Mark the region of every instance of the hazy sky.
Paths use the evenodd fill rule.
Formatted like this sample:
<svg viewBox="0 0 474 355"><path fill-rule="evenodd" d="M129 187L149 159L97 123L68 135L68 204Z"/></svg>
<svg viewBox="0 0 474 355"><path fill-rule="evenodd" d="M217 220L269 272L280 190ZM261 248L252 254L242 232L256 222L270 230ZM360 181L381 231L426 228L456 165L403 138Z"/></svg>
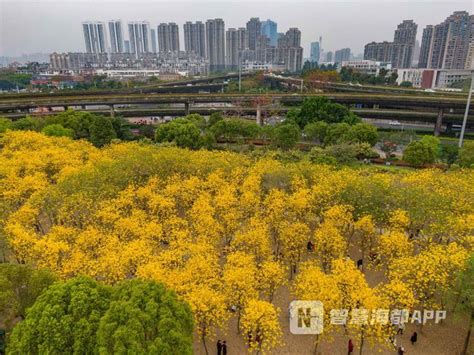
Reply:
<svg viewBox="0 0 474 355"><path fill-rule="evenodd" d="M372 1L363 0L355 1L288 1L240 1L222 0L218 1L192 0L185 1L141 0L136 1L88 0L0 0L0 56L14 56L26 53L62 51L84 51L85 47L81 27L81 20L96 20L105 21L117 18L124 21L139 20L147 20L154 27L161 22L176 22L180 27L180 45L184 49L182 24L187 21L193 21L219 17L224 19L226 28L244 26L250 17L258 17L262 20L269 18L277 22L279 32L284 32L290 27L298 27L302 32L302 42L305 58L309 55L310 42L318 40L319 36L323 36L323 48L327 51L349 46L355 54L363 52L363 46L370 41L392 40L394 29L403 19L413 19L418 25L418 36L420 40L422 31L426 24L438 24L454 11L463 10L473 13L474 0L460 1L390 1L386 0ZM126 39L129 34L125 31Z"/></svg>

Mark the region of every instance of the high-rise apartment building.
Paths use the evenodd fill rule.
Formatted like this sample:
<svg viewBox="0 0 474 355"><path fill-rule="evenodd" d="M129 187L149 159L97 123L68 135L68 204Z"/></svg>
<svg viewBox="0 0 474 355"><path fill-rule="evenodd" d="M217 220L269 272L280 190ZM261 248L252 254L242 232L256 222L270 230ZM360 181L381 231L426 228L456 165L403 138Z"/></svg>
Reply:
<svg viewBox="0 0 474 355"><path fill-rule="evenodd" d="M310 56L310 61L316 63L320 61L320 43L318 42L313 42L311 43Z"/></svg>
<svg viewBox="0 0 474 355"><path fill-rule="evenodd" d="M205 36L205 27L203 23L199 21L194 23L188 21L183 25L184 33L184 37L185 51L188 53L194 53L199 56L206 57Z"/></svg>
<svg viewBox="0 0 474 355"><path fill-rule="evenodd" d="M432 43L432 38L433 34L434 26L430 25L427 25L423 31L419 58L418 65L419 68L428 68L428 63L432 49L431 47Z"/></svg>
<svg viewBox="0 0 474 355"><path fill-rule="evenodd" d="M143 21L141 22L128 22L130 53L134 53L137 58L141 56L142 54L150 52L150 26L148 22Z"/></svg>
<svg viewBox="0 0 474 355"><path fill-rule="evenodd" d="M405 20L397 26L394 35L394 42L372 42L366 45L364 51L364 60L372 60L386 62L391 62L392 68L408 68L412 65L415 43L416 39L417 25L413 20Z"/></svg>
<svg viewBox="0 0 474 355"><path fill-rule="evenodd" d="M129 40L125 40L124 43L124 49L125 53L130 53L130 42Z"/></svg>
<svg viewBox="0 0 474 355"><path fill-rule="evenodd" d="M474 38L471 42L466 60L465 67L465 69L474 69Z"/></svg>
<svg viewBox="0 0 474 355"><path fill-rule="evenodd" d="M334 56L334 62L339 64L343 62L344 61L349 61L351 56L351 52L350 48L342 48L344 49L337 50L335 51Z"/></svg>
<svg viewBox="0 0 474 355"><path fill-rule="evenodd" d="M285 64L286 65L286 69L291 72L296 72L301 70L302 68L303 54L303 48L301 47L289 47L287 52L287 56Z"/></svg>
<svg viewBox="0 0 474 355"><path fill-rule="evenodd" d="M301 31L297 28L290 28L286 33L286 34L288 41L288 46L291 47L300 47L301 45Z"/></svg>
<svg viewBox="0 0 474 355"><path fill-rule="evenodd" d="M331 51L329 51L325 53L325 61L330 63L333 62L333 52Z"/></svg>
<svg viewBox="0 0 474 355"><path fill-rule="evenodd" d="M412 20L405 20L400 24L398 25L395 31L394 36L394 44L395 44L392 56L392 65L393 65L394 60L397 68L408 68L412 66L415 48L416 40L417 28L417 24ZM397 53L397 55L393 54Z"/></svg>
<svg viewBox="0 0 474 355"><path fill-rule="evenodd" d="M157 40L156 31L154 29L150 29L151 39L151 43L152 53L157 53Z"/></svg>
<svg viewBox="0 0 474 355"><path fill-rule="evenodd" d="M161 23L157 28L158 43L159 51L162 52L170 52L179 51L179 26L175 23Z"/></svg>
<svg viewBox="0 0 474 355"><path fill-rule="evenodd" d="M302 67L303 55L303 49L300 45L301 41L301 33L298 28L290 28L286 33L279 36L277 43L278 44L277 51L274 61L285 65L286 70L293 72L299 71Z"/></svg>
<svg viewBox="0 0 474 355"><path fill-rule="evenodd" d="M111 48L111 52L114 53L123 53L124 51L123 33L122 22L119 20L112 20L108 22Z"/></svg>
<svg viewBox="0 0 474 355"><path fill-rule="evenodd" d="M398 25L396 31L395 29L394 38L394 43L400 43L415 44L417 31L417 24L412 20L405 20L400 24Z"/></svg>
<svg viewBox="0 0 474 355"><path fill-rule="evenodd" d="M277 46L277 41L278 37L277 32L277 23L269 19L265 21L261 22L261 33L269 38L269 45L272 46Z"/></svg>
<svg viewBox="0 0 474 355"><path fill-rule="evenodd" d="M424 30L422 39L419 68L444 69L462 69L470 67L469 59L470 47L474 42L474 16L465 11L456 11L446 19L443 23L433 26L429 25Z"/></svg>
<svg viewBox="0 0 474 355"><path fill-rule="evenodd" d="M218 19L210 19L206 21L206 48L207 58L209 61L210 71L217 71L225 69L225 25L222 19L216 18Z"/></svg>
<svg viewBox="0 0 474 355"><path fill-rule="evenodd" d="M247 22L246 26L247 44L247 48L250 50L254 50L254 52L257 48L257 44L258 38L261 34L261 23L259 19L260 18L252 18Z"/></svg>
<svg viewBox="0 0 474 355"><path fill-rule="evenodd" d="M246 49L246 28L240 28L236 29L234 28L229 28L226 32L226 67L233 69L239 68L239 64L242 59L241 58L242 51Z"/></svg>
<svg viewBox="0 0 474 355"><path fill-rule="evenodd" d="M106 45L106 41L105 24L102 22L83 22L82 24L86 50L87 53L105 53L107 50Z"/></svg>

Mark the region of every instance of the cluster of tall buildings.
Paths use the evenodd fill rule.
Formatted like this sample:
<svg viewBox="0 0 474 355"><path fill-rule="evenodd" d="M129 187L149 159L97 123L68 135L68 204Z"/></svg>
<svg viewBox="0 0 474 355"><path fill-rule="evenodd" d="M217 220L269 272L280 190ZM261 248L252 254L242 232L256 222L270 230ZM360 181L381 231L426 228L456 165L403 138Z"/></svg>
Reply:
<svg viewBox="0 0 474 355"><path fill-rule="evenodd" d="M324 52L322 45L322 37L319 37L319 42L311 42L310 54L309 61L315 63L332 63L340 65L344 62L350 60L352 56L351 49L349 48L344 48L334 51L335 52L330 51Z"/></svg>
<svg viewBox="0 0 474 355"><path fill-rule="evenodd" d="M367 44L364 49L364 60L371 60L381 62L390 62L393 69L402 68L410 68L413 62L416 42L417 24L412 20L405 20L400 24L399 24L394 34L394 40L391 42L386 41L382 42L372 42Z"/></svg>
<svg viewBox="0 0 474 355"><path fill-rule="evenodd" d="M385 62L391 62L392 68L397 69L412 68L417 60L417 67L421 68L451 70L470 69L474 54L474 16L465 11L456 11L443 22L437 25L428 25L423 31L421 45L418 58L415 57L416 47L417 24L412 20L406 20L399 24L394 34L394 40L390 42L373 42L366 44L364 52L364 59Z"/></svg>
<svg viewBox="0 0 474 355"><path fill-rule="evenodd" d="M437 25L428 25L423 31L418 68L442 69L470 69L473 64L474 56L474 16L465 11L456 11L443 22Z"/></svg>
<svg viewBox="0 0 474 355"><path fill-rule="evenodd" d="M224 21L218 18L208 20L204 23L200 21L194 22L187 22L183 25L184 35L184 52L202 57L207 60L211 71L217 71L227 68L236 69L244 62L254 62L279 65L290 71L297 71L301 69L303 58L303 49L301 45L301 32L296 28L291 28L285 33L277 33L277 23L271 20L262 21L258 18L252 18L247 22L245 27L226 29ZM149 23L145 21L128 23L128 40L124 36L124 29L120 20L110 20L108 24L108 32L109 44L106 33L106 25L102 22L82 22L86 52L95 54L110 53L116 57L120 54L131 55L137 59L150 54L160 54L181 51L180 45L179 26L175 23L161 23L156 28L151 28Z"/></svg>

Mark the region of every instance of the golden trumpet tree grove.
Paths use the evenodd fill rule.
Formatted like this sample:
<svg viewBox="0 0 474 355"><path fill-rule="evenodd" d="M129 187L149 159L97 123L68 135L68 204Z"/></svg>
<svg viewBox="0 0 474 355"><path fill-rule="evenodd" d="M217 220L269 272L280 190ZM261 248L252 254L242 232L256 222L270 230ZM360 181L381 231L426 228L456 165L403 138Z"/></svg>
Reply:
<svg viewBox="0 0 474 355"><path fill-rule="evenodd" d="M422 306L440 308L445 294L452 286L457 272L463 269L473 247L474 195L474 170L392 170L373 167L339 168L305 162L291 163L227 152L194 151L136 143L118 143L99 149L85 142L26 132L5 132L1 140L0 163L0 235L8 247L7 258L50 270L63 279L84 274L109 284L136 277L161 281L189 303L195 318L195 329L201 340L212 339L231 317L238 317L238 330L251 351L269 352L283 342L278 308L271 304L281 287L288 287L295 299L324 301L328 321L331 308L355 309L362 306L368 309ZM346 330L361 342L383 346L393 330L379 323L362 325L348 323ZM384 281L375 287L369 286L364 273L372 267L385 273ZM337 327L324 323L328 331L314 342L331 341L331 330L337 331ZM354 261L363 258L364 271L357 268ZM314 245L314 250L308 251L308 241Z"/></svg>

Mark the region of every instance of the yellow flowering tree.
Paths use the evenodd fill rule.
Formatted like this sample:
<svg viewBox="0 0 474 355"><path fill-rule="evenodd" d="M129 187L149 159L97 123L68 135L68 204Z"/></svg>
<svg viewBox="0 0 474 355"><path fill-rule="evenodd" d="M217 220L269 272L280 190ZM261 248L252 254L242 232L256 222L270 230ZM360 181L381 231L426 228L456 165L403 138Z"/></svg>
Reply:
<svg viewBox="0 0 474 355"><path fill-rule="evenodd" d="M282 331L279 319L279 314L280 310L269 302L258 300L250 300L245 306L242 316L241 325L242 331L242 335L246 341L249 351L258 354L267 352L281 343Z"/></svg>

